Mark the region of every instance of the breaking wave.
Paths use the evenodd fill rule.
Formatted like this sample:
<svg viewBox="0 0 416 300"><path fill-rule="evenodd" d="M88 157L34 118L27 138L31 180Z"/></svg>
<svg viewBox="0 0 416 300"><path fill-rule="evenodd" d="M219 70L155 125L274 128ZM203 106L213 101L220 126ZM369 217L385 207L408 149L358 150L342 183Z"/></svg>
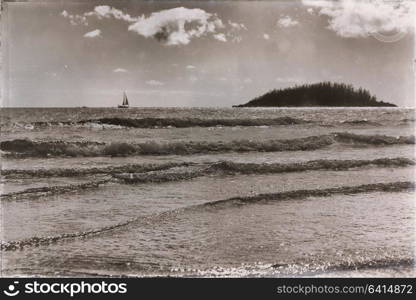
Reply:
<svg viewBox="0 0 416 300"><path fill-rule="evenodd" d="M53 243L58 241L76 238L84 238L117 229L141 221L147 222L150 220L155 221L168 215L186 211L203 210L211 208L220 208L224 206L229 207L268 201L284 201L298 199L302 199L310 197L325 197L338 194L353 194L377 192L398 192L415 189L415 183L411 182L394 182L390 183L383 183L344 187L308 190L297 190L285 192L262 194L244 197L236 197L181 208L147 216L133 218L111 225L80 232L70 233L66 233L54 236L40 237L34 237L22 240L14 241L2 241L0 249L5 251L16 250L28 246L36 246Z"/></svg>
<svg viewBox="0 0 416 300"><path fill-rule="evenodd" d="M0 150L5 151L5 156L9 155L13 156L34 157L61 156L93 156L98 153L99 149L105 148L105 143L88 141L82 142L70 142L58 141L38 142L27 139L16 139L9 141L4 141L0 143Z"/></svg>
<svg viewBox="0 0 416 300"><path fill-rule="evenodd" d="M337 143L342 144L367 146L381 146L405 144L415 144L415 136L403 136L397 137L382 135L360 135L349 133L332 133L332 134L294 139L257 141L251 140L242 140L210 142L202 141L186 141L166 143L159 143L152 141L144 143L135 144L131 143L112 143L108 144L97 142L74 142L56 141L40 142L27 139L18 139L0 142L0 150L6 152L4 156L23 157L48 157L52 156L75 157L83 156L87 157L108 156L156 155L181 155L205 153L244 152L310 151L324 148Z"/></svg>
<svg viewBox="0 0 416 300"><path fill-rule="evenodd" d="M68 126L87 125L85 126L103 125L114 126L113 128L129 127L130 128L167 128L171 127L178 128L201 127L208 127L223 126L227 127L238 126L262 126L285 125L292 125L309 123L311 121L288 117L283 117L271 119L269 118L241 119L210 119L188 118L142 118L138 119L132 118L118 118L104 118L84 120L77 122L37 122L30 124L35 127L60 126Z"/></svg>

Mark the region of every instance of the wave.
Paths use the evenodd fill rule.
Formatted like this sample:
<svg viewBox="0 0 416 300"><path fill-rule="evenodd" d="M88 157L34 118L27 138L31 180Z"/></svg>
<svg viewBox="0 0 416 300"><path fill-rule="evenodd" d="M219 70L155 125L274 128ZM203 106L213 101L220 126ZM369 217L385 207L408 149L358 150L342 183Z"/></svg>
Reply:
<svg viewBox="0 0 416 300"><path fill-rule="evenodd" d="M205 203L200 205L202 207L212 207L224 205L240 205L260 202L288 200L299 199L311 197L325 197L338 194L353 194L377 192L396 192L415 189L415 182L394 182L392 183L386 183L370 184L355 186L331 188L326 189L304 190L299 190L276 193L260 194L252 196L237 197Z"/></svg>
<svg viewBox="0 0 416 300"><path fill-rule="evenodd" d="M28 170L20 169L7 169L1 170L2 176L6 179L17 179L36 178L59 177L75 177L95 175L106 175L122 173L139 173L153 171L157 171L183 166L189 166L190 163L183 162L179 163L169 162L170 163L156 164L130 164L119 166L111 166L99 168L98 167L90 168L80 168L76 169L68 168L39 169L32 169Z"/></svg>
<svg viewBox="0 0 416 300"><path fill-rule="evenodd" d="M49 186L45 187L33 188L26 189L22 191L14 192L0 195L0 200L13 200L18 198L27 197L35 198L36 197L41 197L51 195L68 193L76 191L81 190L96 188L110 181L110 179L106 179L104 180L96 181L79 184L75 184L55 186Z"/></svg>
<svg viewBox="0 0 416 300"><path fill-rule="evenodd" d="M382 125L379 123L370 121L367 119L358 119L356 120L350 120L340 121L341 124L348 125L365 125L378 126Z"/></svg>
<svg viewBox="0 0 416 300"><path fill-rule="evenodd" d="M324 271L348 271L360 269L377 269L397 267L407 267L414 266L414 259L410 258L405 258L401 259L377 259L365 261L350 261L341 263L337 265L327 267Z"/></svg>
<svg viewBox="0 0 416 300"><path fill-rule="evenodd" d="M134 219L130 220L111 225L89 230L71 233L66 233L58 235L53 236L41 237L32 237L27 239L15 241L11 241L7 242L3 240L0 245L0 250L5 251L15 250L20 249L27 246L38 246L52 243L63 240L77 238L82 238L94 235L99 234L119 228L127 225L139 219Z"/></svg>
<svg viewBox="0 0 416 300"><path fill-rule="evenodd" d="M51 121L47 122L43 121L37 121L39 122L25 123L15 123L11 124L11 128L16 129L24 129L30 131L36 129L43 129L49 127L59 127L80 128L84 128L107 129L120 129L124 128L123 126L107 124L82 121L81 122L65 121Z"/></svg>
<svg viewBox="0 0 416 300"><path fill-rule="evenodd" d="M78 142L52 141L39 142L28 139L15 139L8 141L2 141L0 144L0 150L4 151L6 156L38 157L57 156L94 156L100 148L105 147L105 143L88 141Z"/></svg>
<svg viewBox="0 0 416 300"><path fill-rule="evenodd" d="M229 161L224 161L210 165L210 170L220 170L229 173L254 174L277 173L297 172L319 170L345 170L369 166L386 167L402 167L415 165L415 161L407 158L399 157L397 158L383 158L371 160L315 160L311 161L287 164L273 163L265 163L261 164L251 163L237 163Z"/></svg>
<svg viewBox="0 0 416 300"><path fill-rule="evenodd" d="M199 166L187 167L175 167L168 169L160 171L153 171L142 173L133 173L113 174L114 178L120 179L126 183L155 183L168 182L175 181L188 180L209 174L209 170L207 167Z"/></svg>
<svg viewBox="0 0 416 300"><path fill-rule="evenodd" d="M335 264L327 262L319 263L320 262L296 263L280 263L276 264L257 262L253 264L244 264L234 267L215 266L208 269L199 269L183 267L174 267L169 271L176 274L173 276L215 277L267 277L271 277L314 276L325 275L332 272L339 272L374 269L381 269L404 268L413 267L414 259L410 258L402 258L386 257L384 258L368 258L363 261L355 261L353 260L336 262Z"/></svg>
<svg viewBox="0 0 416 300"><path fill-rule="evenodd" d="M211 119L189 118L142 118L138 119L132 118L103 118L83 120L76 122L35 122L30 124L35 127L60 126L72 126L83 125L93 127L106 125L113 126L108 128L120 128L124 127L135 128L167 128L171 127L178 128L201 127L209 127L222 126L226 127L241 126L262 126L285 125L293 125L309 123L311 121L288 117L281 117L272 119L268 118L242 119Z"/></svg>
<svg viewBox="0 0 416 300"><path fill-rule="evenodd" d="M383 135L360 135L344 132L325 135L293 139L257 141L251 140L242 140L209 142L203 141L185 141L166 143L159 143L152 141L138 144L130 143L113 143L107 144L99 142L68 142L62 141L40 142L34 141L27 139L18 139L0 142L0 150L5 151L5 156L20 157L46 157L55 156L72 157L83 156L87 157L108 156L156 155L182 155L206 153L241 152L255 152L304 151L309 151L321 149L337 143L350 145L373 146L381 146L407 144L415 144L415 136L405 136L395 137Z"/></svg>
<svg viewBox="0 0 416 300"><path fill-rule="evenodd" d="M296 163L287 164L273 163L264 163L260 164L252 163L239 163L228 161L222 161L217 163L196 165L191 167L181 167L143 173L133 173L113 174L113 177L122 180L126 183L134 184L135 183L168 182L192 179L203 176L224 174L222 175L251 174L272 174L309 171L324 170L343 171L355 168L370 167L403 167L415 165L415 161L405 158L381 158L383 159L365 160L318 160Z"/></svg>
<svg viewBox="0 0 416 300"><path fill-rule="evenodd" d="M27 246L37 246L74 238L84 238L110 231L141 221L145 222L152 221L180 212L199 210L204 210L210 208L220 208L226 204L226 207L233 206L237 206L267 201L283 201L313 197L326 197L338 194L353 194L377 192L389 192L414 191L415 187L415 182L393 182L391 183L383 183L344 187L323 189L303 190L297 190L285 192L262 194L244 197L237 197L194 205L151 215L133 218L115 224L80 232L70 233L66 233L54 236L40 237L32 237L27 239L14 241L2 241L0 245L0 250L7 251L20 249Z"/></svg>
<svg viewBox="0 0 416 300"><path fill-rule="evenodd" d="M5 179L21 179L34 178L57 177L73 177L97 175L107 175L123 181L126 183L135 183L166 182L192 179L197 177L209 175L264 174L271 174L322 170L341 171L357 168L370 167L379 167L383 168L392 167L404 167L416 165L414 160L402 157L395 158L382 158L371 160L317 160L287 164L277 163L240 163L229 161L221 161L213 163L195 163L191 162L155 164L132 164L99 168L72 169L68 168L27 170L17 169L11 169L3 170L2 174Z"/></svg>
<svg viewBox="0 0 416 300"><path fill-rule="evenodd" d="M415 136L405 136L395 137L383 135L362 135L354 134L346 132L340 133L333 133L335 140L341 143L352 144L357 144L380 145L389 145L410 144L415 144Z"/></svg>
<svg viewBox="0 0 416 300"><path fill-rule="evenodd" d="M400 121L402 124L413 123L415 122L415 119L413 118L403 118L405 119L401 119Z"/></svg>
<svg viewBox="0 0 416 300"><path fill-rule="evenodd" d="M7 170L6 174L11 174L13 179L20 178L28 178L55 176L59 175L66 176L76 176L99 175L108 176L109 178L99 181L78 184L32 188L17 192L0 195L0 199L13 200L30 197L35 198L42 196L54 195L92 188L97 188L101 185L111 182L116 183L120 181L127 184L160 183L188 180L204 176L214 175L261 174L273 174L322 170L343 171L356 168L371 167L403 167L415 165L415 161L407 158L382 158L371 160L318 160L289 164L271 163L254 164L256 163L237 163L229 161L222 161L215 163L206 164L186 163L175 163L139 165L129 165L114 167L83 169L79 170L67 169L34 170L15 170L19 173L12 174L14 170ZM11 178L6 175L5 178Z"/></svg>

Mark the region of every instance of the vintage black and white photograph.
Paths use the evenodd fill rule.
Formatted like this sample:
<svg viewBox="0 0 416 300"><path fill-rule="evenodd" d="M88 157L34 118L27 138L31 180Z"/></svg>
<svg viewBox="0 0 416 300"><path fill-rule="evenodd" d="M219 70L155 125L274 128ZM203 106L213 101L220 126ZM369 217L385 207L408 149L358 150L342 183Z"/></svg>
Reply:
<svg viewBox="0 0 416 300"><path fill-rule="evenodd" d="M1 196L1 277L215 277L414 277L415 231L415 2L406 0L156 1L111 0L106 1L6 1L1 4Z"/></svg>

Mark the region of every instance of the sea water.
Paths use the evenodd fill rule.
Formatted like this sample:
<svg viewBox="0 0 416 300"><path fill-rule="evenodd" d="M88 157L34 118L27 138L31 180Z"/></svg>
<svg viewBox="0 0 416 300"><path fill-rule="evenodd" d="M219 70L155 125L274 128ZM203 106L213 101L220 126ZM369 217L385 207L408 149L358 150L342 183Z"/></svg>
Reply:
<svg viewBox="0 0 416 300"><path fill-rule="evenodd" d="M318 109L192 108L17 108L1 110L2 191L1 204L2 275L7 276L37 275L42 276L263 276L414 276L413 263L415 241L414 228L414 110L399 108L322 108Z"/></svg>

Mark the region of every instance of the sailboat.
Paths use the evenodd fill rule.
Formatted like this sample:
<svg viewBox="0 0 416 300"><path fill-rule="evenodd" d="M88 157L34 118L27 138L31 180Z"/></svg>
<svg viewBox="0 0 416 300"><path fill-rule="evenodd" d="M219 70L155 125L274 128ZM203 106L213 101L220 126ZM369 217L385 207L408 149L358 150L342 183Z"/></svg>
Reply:
<svg viewBox="0 0 416 300"><path fill-rule="evenodd" d="M127 92L123 92L123 101L121 105L118 105L118 108L129 108L129 104L128 99L126 93Z"/></svg>

